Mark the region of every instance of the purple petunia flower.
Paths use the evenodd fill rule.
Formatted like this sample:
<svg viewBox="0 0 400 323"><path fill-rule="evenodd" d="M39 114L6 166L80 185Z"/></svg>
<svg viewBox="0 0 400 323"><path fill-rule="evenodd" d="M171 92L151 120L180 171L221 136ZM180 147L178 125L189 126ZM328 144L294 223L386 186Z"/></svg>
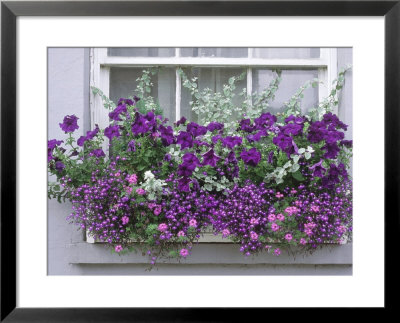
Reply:
<svg viewBox="0 0 400 323"><path fill-rule="evenodd" d="M181 117L181 119L175 123L177 127L178 126L182 124L183 126L186 122L188 120L184 117Z"/></svg>
<svg viewBox="0 0 400 323"><path fill-rule="evenodd" d="M254 121L256 129L261 130L267 128L269 128L274 125L274 124L277 120L277 117L268 112L266 113L261 114L259 118L254 119Z"/></svg>
<svg viewBox="0 0 400 323"><path fill-rule="evenodd" d="M134 152L136 151L135 140L131 140L128 144L127 149L128 152Z"/></svg>
<svg viewBox="0 0 400 323"><path fill-rule="evenodd" d="M211 122L211 123L207 125L207 130L211 132L213 132L215 130L222 130L224 128L224 124L216 122Z"/></svg>
<svg viewBox="0 0 400 323"><path fill-rule="evenodd" d="M59 172L61 172L65 167L64 163L60 162L62 161L57 161L55 164L55 169Z"/></svg>
<svg viewBox="0 0 400 323"><path fill-rule="evenodd" d="M207 128L203 126L196 124L198 123L190 122L187 126L187 132L191 134L195 138L199 136L203 135L207 133Z"/></svg>
<svg viewBox="0 0 400 323"><path fill-rule="evenodd" d="M244 138L237 136L228 136L222 139L222 144L224 147L228 147L228 148L232 149L236 146L238 146L242 144L242 139Z"/></svg>
<svg viewBox="0 0 400 323"><path fill-rule="evenodd" d="M244 149L240 155L245 164L253 166L256 166L259 162L261 160L261 156L260 152L258 152L256 148L252 148L248 151L247 151Z"/></svg>
<svg viewBox="0 0 400 323"><path fill-rule="evenodd" d="M135 105L140 99L140 98L135 95L133 98L133 100L124 98L120 98L118 101L117 105L127 104L131 106Z"/></svg>
<svg viewBox="0 0 400 323"><path fill-rule="evenodd" d="M113 111L109 113L109 118L112 120L118 121L122 121L122 119L120 117L121 114L126 114L127 112L126 104L121 104L117 106Z"/></svg>
<svg viewBox="0 0 400 323"><path fill-rule="evenodd" d="M322 158L319 162L308 168L312 170L313 170L313 176L319 177L323 177L324 174L326 170L322 165L323 161Z"/></svg>
<svg viewBox="0 0 400 323"><path fill-rule="evenodd" d="M146 133L149 129L149 127L147 123L147 121L143 116L138 114L135 121L132 125L131 129L133 134L137 135Z"/></svg>
<svg viewBox="0 0 400 323"><path fill-rule="evenodd" d="M209 151L204 154L203 155L203 161L202 165L204 166L209 165L213 167L215 167L217 163L220 158L218 156L214 154L214 150L212 149L209 150Z"/></svg>
<svg viewBox="0 0 400 323"><path fill-rule="evenodd" d="M68 115L64 117L63 121L64 122L59 124L61 129L66 133L71 133L80 128L79 127L76 120L80 119L74 115Z"/></svg>
<svg viewBox="0 0 400 323"><path fill-rule="evenodd" d="M176 142L181 145L181 150L186 149L184 148L189 148L193 147L193 140L192 136L188 133L184 131L181 131L178 136Z"/></svg>
<svg viewBox="0 0 400 323"><path fill-rule="evenodd" d="M182 158L183 162L179 165L178 170L178 175L187 177L191 176L196 167L200 164L200 163L196 155L192 153L186 153Z"/></svg>
<svg viewBox="0 0 400 323"><path fill-rule="evenodd" d="M162 125L160 125L159 128L161 134L161 138L162 144L166 147L174 143L175 142L175 138L173 132L173 130L171 126L165 127Z"/></svg>
<svg viewBox="0 0 400 323"><path fill-rule="evenodd" d="M246 138L250 143L254 142L258 142L263 136L267 136L267 132L264 128L264 130L261 130L256 133L257 134L252 135L252 134L247 136Z"/></svg>
<svg viewBox="0 0 400 323"><path fill-rule="evenodd" d="M50 162L53 158L52 152L56 146L58 146L64 141L59 141L55 139L53 139L48 141L48 162Z"/></svg>
<svg viewBox="0 0 400 323"><path fill-rule="evenodd" d="M110 142L111 141L113 137L118 137L120 136L119 127L120 126L116 125L114 126L110 126L104 129L104 135L109 138Z"/></svg>
<svg viewBox="0 0 400 323"><path fill-rule="evenodd" d="M268 163L272 164L273 162L274 153L272 150L268 155Z"/></svg>
<svg viewBox="0 0 400 323"><path fill-rule="evenodd" d="M99 149L95 149L90 152L90 153L91 156L95 156L99 158L101 157L105 157L105 155L104 151L100 148Z"/></svg>
<svg viewBox="0 0 400 323"><path fill-rule="evenodd" d="M251 120L249 119L242 119L239 123L239 129L246 132L253 132L255 129L255 127L251 125Z"/></svg>
<svg viewBox="0 0 400 323"><path fill-rule="evenodd" d="M178 180L178 190L186 192L189 192L190 190L189 183L190 185L191 179L187 177L182 177L182 178Z"/></svg>

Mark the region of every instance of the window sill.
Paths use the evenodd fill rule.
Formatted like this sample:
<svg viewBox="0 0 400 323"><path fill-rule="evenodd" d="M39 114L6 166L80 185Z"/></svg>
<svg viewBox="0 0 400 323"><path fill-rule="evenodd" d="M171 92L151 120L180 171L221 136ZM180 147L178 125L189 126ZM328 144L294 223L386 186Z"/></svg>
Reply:
<svg viewBox="0 0 400 323"><path fill-rule="evenodd" d="M334 244L326 244L317 249L311 254L298 254L294 256L285 251L279 256L275 256L271 254L264 252L257 255L246 257L239 251L239 245L232 243L223 243L210 242L206 243L201 243L193 246L192 253L187 259L175 260L177 259L158 260L158 263L169 264L175 264L179 263L184 264L270 264L293 265L301 264L318 265L352 265L352 243L342 245ZM67 245L70 254L69 263L72 264L149 264L149 256L143 256L140 252L121 255L113 253L107 245L100 243L91 244L83 242Z"/></svg>

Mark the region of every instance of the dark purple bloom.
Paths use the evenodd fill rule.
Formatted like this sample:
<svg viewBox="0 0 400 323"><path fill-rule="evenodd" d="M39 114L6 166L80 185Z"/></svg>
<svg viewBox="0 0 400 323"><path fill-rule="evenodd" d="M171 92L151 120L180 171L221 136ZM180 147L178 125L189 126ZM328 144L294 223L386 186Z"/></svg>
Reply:
<svg viewBox="0 0 400 323"><path fill-rule="evenodd" d="M198 140L194 140L193 143L199 146L203 146L210 147L211 145L206 142L205 142Z"/></svg>
<svg viewBox="0 0 400 323"><path fill-rule="evenodd" d="M111 141L113 137L118 137L120 136L119 127L120 126L116 125L114 126L110 126L104 129L104 135Z"/></svg>
<svg viewBox="0 0 400 323"><path fill-rule="evenodd" d="M99 132L99 128L97 124L96 123L96 128L92 131L88 131L86 134L86 136L81 136L77 141L78 146L83 146L85 141L93 139L97 134Z"/></svg>
<svg viewBox="0 0 400 323"><path fill-rule="evenodd" d="M222 138L222 143L224 147L229 147L227 148L233 149L235 146L243 144L242 143L242 137L236 136L228 136L223 139Z"/></svg>
<svg viewBox="0 0 400 323"><path fill-rule="evenodd" d="M284 135L285 134L280 133L278 136L273 138L273 143L277 146L283 151L287 153L288 157L289 156L292 154L298 153L298 148L292 137Z"/></svg>
<svg viewBox="0 0 400 323"><path fill-rule="evenodd" d="M312 123L311 123L309 128L308 131L308 135L307 139L311 142L313 143L317 143L325 139L325 136L327 132L326 125L326 124L321 121L316 121Z"/></svg>
<svg viewBox="0 0 400 323"><path fill-rule="evenodd" d="M49 140L48 143L48 149L52 150L57 146L58 146L62 143L64 142L62 141L57 140L55 139L51 139L53 140Z"/></svg>
<svg viewBox="0 0 400 323"><path fill-rule="evenodd" d="M61 161L57 161L55 164L55 168L58 172L62 172L62 171L65 167L65 166Z"/></svg>
<svg viewBox="0 0 400 323"><path fill-rule="evenodd" d="M269 128L277 121L277 117L268 112L269 113L265 113L261 114L259 118L254 119L254 124L255 122L256 129L260 130L262 129Z"/></svg>
<svg viewBox="0 0 400 323"><path fill-rule="evenodd" d="M164 160L169 162L170 160L171 162L171 155L167 153L164 157Z"/></svg>
<svg viewBox="0 0 400 323"><path fill-rule="evenodd" d="M91 140L92 139L98 134L99 130L99 127L96 123L95 128L95 129L91 131L88 131L86 134L87 140Z"/></svg>
<svg viewBox="0 0 400 323"><path fill-rule="evenodd" d="M123 120L120 117L121 114L125 114L127 113L127 109L125 104L119 104L113 111L109 113L109 118L112 120L119 121Z"/></svg>
<svg viewBox="0 0 400 323"><path fill-rule="evenodd" d="M191 179L187 177L182 177L182 178L178 180L178 190L186 192L189 192L190 190L189 185L191 181Z"/></svg>
<svg viewBox="0 0 400 323"><path fill-rule="evenodd" d="M295 136L300 135L302 134L303 126L302 124L291 123L287 124L287 125L280 127L280 131L284 134L288 136L289 135L293 135Z"/></svg>
<svg viewBox="0 0 400 323"><path fill-rule="evenodd" d="M149 127L147 123L147 121L143 116L138 114L135 121L132 125L131 129L133 134L137 135L146 133L149 129Z"/></svg>
<svg viewBox="0 0 400 323"><path fill-rule="evenodd" d="M261 160L261 156L260 152L258 152L256 148L252 148L248 151L247 151L244 149L240 155L245 164L253 166L256 166L259 162Z"/></svg>
<svg viewBox="0 0 400 323"><path fill-rule="evenodd" d="M220 158L216 155L215 156L214 151L215 150L211 149L209 151L204 154L203 155L203 166L209 165L213 167L215 167L217 163Z"/></svg>
<svg viewBox="0 0 400 323"><path fill-rule="evenodd" d="M48 141L48 162L50 162L53 158L52 152L56 146L60 145L63 141L59 141L55 139L53 139Z"/></svg>
<svg viewBox="0 0 400 323"><path fill-rule="evenodd" d="M135 105L135 104L141 99L136 96L134 96L134 100L124 98L120 98L118 101L118 106L120 105L127 104L131 106Z"/></svg>
<svg viewBox="0 0 400 323"><path fill-rule="evenodd" d="M342 168L338 168L335 164L331 163L330 166L329 170L327 175L322 178L322 186L329 189L333 189L336 184L340 183L340 180L339 175L343 175L343 169L345 172L345 169L341 167ZM345 174L347 178L347 171Z"/></svg>
<svg viewBox="0 0 400 323"><path fill-rule="evenodd" d="M323 161L321 158L320 162L317 163L310 167L309 168L309 169L313 170L313 176L319 177L323 177L325 173L326 169L322 166Z"/></svg>
<svg viewBox="0 0 400 323"><path fill-rule="evenodd" d="M341 142L340 140L340 145L342 145L348 148L351 148L352 146L352 140L342 140Z"/></svg>
<svg viewBox="0 0 400 323"><path fill-rule="evenodd" d="M230 151L226 159L225 164L230 163L236 164L237 162L236 156L234 152L235 151Z"/></svg>
<svg viewBox="0 0 400 323"><path fill-rule="evenodd" d="M164 146L166 146L166 147L174 143L175 142L175 138L173 134L173 130L171 126L165 127L162 125L160 125L159 128L161 135L161 140Z"/></svg>
<svg viewBox="0 0 400 323"><path fill-rule="evenodd" d="M253 134L246 136L247 140L251 143L252 142L258 142L263 136L267 136L267 131L265 130L261 130L256 133L257 134L251 135Z"/></svg>
<svg viewBox="0 0 400 323"><path fill-rule="evenodd" d="M326 143L325 146L322 147L322 149L326 150L325 154L323 156L324 158L335 159L339 153L340 151L340 149L336 143L336 142L332 143Z"/></svg>
<svg viewBox="0 0 400 323"><path fill-rule="evenodd" d="M61 129L66 133L73 132L77 129L79 128L77 121L79 118L74 115L68 115L64 117L63 121L64 122L59 124Z"/></svg>
<svg viewBox="0 0 400 323"><path fill-rule="evenodd" d="M342 122L339 119L336 115L330 112L328 113L326 113L323 117L323 122L327 123L325 124L329 124L333 125L335 128L339 128L342 129L346 131L348 126L346 125Z"/></svg>
<svg viewBox="0 0 400 323"><path fill-rule="evenodd" d="M293 122L295 124L304 124L305 121L303 117L296 117L293 115L291 115L285 119L285 123L287 124L291 122Z"/></svg>
<svg viewBox="0 0 400 323"><path fill-rule="evenodd" d="M200 163L196 155L192 153L187 153L182 157L183 163L179 165L178 170L178 175L187 177L191 176L193 172L198 165L200 165Z"/></svg>
<svg viewBox="0 0 400 323"><path fill-rule="evenodd" d="M183 125L186 123L187 119L186 118L182 116L180 120L176 122L176 126L178 126L182 124Z"/></svg>
<svg viewBox="0 0 400 323"><path fill-rule="evenodd" d="M188 133L183 131L181 131L178 136L177 139L177 144L180 144L181 146L181 150L186 149L184 148L189 148L193 147L193 140L192 136Z"/></svg>
<svg viewBox="0 0 400 323"><path fill-rule="evenodd" d="M224 124L216 122L211 122L211 123L207 125L207 130L211 132L213 132L215 130L222 130L224 128Z"/></svg>
<svg viewBox="0 0 400 323"><path fill-rule="evenodd" d="M77 141L77 145L79 146L83 146L85 141L87 140L86 136L81 136Z"/></svg>
<svg viewBox="0 0 400 323"><path fill-rule="evenodd" d="M246 132L253 132L255 129L255 127L251 125L251 120L249 119L242 119L239 123L239 129Z"/></svg>
<svg viewBox="0 0 400 323"><path fill-rule="evenodd" d="M268 163L272 164L273 162L274 153L272 150L268 155Z"/></svg>
<svg viewBox="0 0 400 323"><path fill-rule="evenodd" d="M187 132L191 134L195 139L198 135L199 136L203 135L207 133L207 128L203 126L196 124L198 123L190 122L187 126Z"/></svg>
<svg viewBox="0 0 400 323"><path fill-rule="evenodd" d="M79 152L77 150L73 150L69 156L69 157L73 157L79 155Z"/></svg>
<svg viewBox="0 0 400 323"><path fill-rule="evenodd" d="M222 141L222 136L221 135L217 135L212 137L212 141L215 145L219 140Z"/></svg>
<svg viewBox="0 0 400 323"><path fill-rule="evenodd" d="M105 157L105 155L104 151L100 148L101 149L95 149L90 152L91 157L92 156L95 156L99 158L100 157Z"/></svg>
<svg viewBox="0 0 400 323"><path fill-rule="evenodd" d="M127 149L128 152L134 152L136 151L135 140L131 140L128 144Z"/></svg>

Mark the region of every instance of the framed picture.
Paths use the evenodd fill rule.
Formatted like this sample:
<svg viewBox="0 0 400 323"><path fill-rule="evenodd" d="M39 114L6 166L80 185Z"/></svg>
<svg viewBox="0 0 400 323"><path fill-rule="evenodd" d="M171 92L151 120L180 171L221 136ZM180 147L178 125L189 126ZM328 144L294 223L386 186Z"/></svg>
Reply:
<svg viewBox="0 0 400 323"><path fill-rule="evenodd" d="M158 321L227 320L241 307L391 307L390 299L384 296L390 287L383 284L389 277L391 246L388 239L398 234L398 218L387 214L398 214L398 142L400 7L398 1L308 1L290 2L260 1L197 1L41 2L3 1L1 8L1 88L1 195L1 320L7 322L36 320L43 321ZM68 244L57 238L63 234L58 220L50 220L46 214L68 215L67 207L60 211L56 202L47 204L43 190L47 183L42 172L45 161L42 139L52 140L59 121L68 141L67 121L61 119L80 104L88 109L77 110L82 129L90 131L95 123L107 129L109 115L100 111L102 93L116 101L125 96L124 87L129 80L140 78L141 67L159 67L155 88L148 91L164 106L168 118L178 122L184 114L193 122L203 124L190 108L190 95L185 92L182 80L188 75L195 77L199 85L223 88L223 81L245 67L242 83L248 95L261 90L261 83L272 79L272 69L290 79L289 91L299 88L296 82L312 76L324 81L303 98L311 105L333 92L344 87L333 82L341 65L352 64L351 77L355 91L346 87L347 95L340 98L351 108L335 111L350 127L354 134L354 243L336 248L320 262L299 261L295 263L272 255L267 262L263 257L240 259L223 255L235 248L208 235L202 248L203 256L189 260L190 247L176 251L186 267L177 271L173 262L166 261L155 275L141 272L144 267L142 256L120 257L125 244L113 243L114 254L106 255L95 239L106 239L89 228L70 235ZM210 245L216 242L219 253L215 252L213 262L201 262L200 257L210 257ZM56 174L66 166L55 159L50 156ZM239 300L235 295L254 295L254 301ZM225 237L234 229L223 226L220 233ZM316 291L326 300L309 300ZM308 287L299 298L296 294L305 283ZM284 239L290 241L298 236L289 232ZM284 97L276 95L277 104L284 105ZM250 239L257 240L260 234L254 230ZM74 256L63 260L65 247L70 249L66 254ZM202 311L199 307L217 307L212 311ZM274 293L268 296L262 292L266 287ZM155 230L168 233L157 223ZM368 280L370 291L361 290ZM199 223L191 219L189 226L196 227ZM191 233L174 228L183 236ZM292 215L286 205L284 216ZM96 147L107 151L109 145ZM246 165L247 155L241 157Z"/></svg>

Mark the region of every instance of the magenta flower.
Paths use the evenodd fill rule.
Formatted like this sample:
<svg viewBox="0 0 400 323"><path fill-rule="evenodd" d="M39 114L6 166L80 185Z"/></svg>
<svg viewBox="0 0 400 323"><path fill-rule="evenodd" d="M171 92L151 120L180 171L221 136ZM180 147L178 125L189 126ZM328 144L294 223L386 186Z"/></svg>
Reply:
<svg viewBox="0 0 400 323"><path fill-rule="evenodd" d="M269 214L268 217L269 222L274 222L276 219L276 215L274 214Z"/></svg>
<svg viewBox="0 0 400 323"><path fill-rule="evenodd" d="M191 219L189 222L189 226L193 227L197 227L197 221L195 219Z"/></svg>
<svg viewBox="0 0 400 323"><path fill-rule="evenodd" d="M129 218L127 216L123 216L122 219L122 224L125 225L129 222Z"/></svg>
<svg viewBox="0 0 400 323"><path fill-rule="evenodd" d="M115 252L119 253L120 252L124 249L123 248L121 245L116 245L115 248Z"/></svg>
<svg viewBox="0 0 400 323"><path fill-rule="evenodd" d="M186 249L184 248L180 250L180 254L181 256L186 258L189 254L189 251Z"/></svg>
<svg viewBox="0 0 400 323"><path fill-rule="evenodd" d="M179 231L177 235L179 237L184 237L185 235L184 231Z"/></svg>
<svg viewBox="0 0 400 323"><path fill-rule="evenodd" d="M277 256L279 256L281 254L281 250L278 248L277 248L274 250L274 254Z"/></svg>
<svg viewBox="0 0 400 323"><path fill-rule="evenodd" d="M158 229L159 231L164 232L168 229L168 228L167 224L163 223L161 223L160 225L159 223Z"/></svg>
<svg viewBox="0 0 400 323"><path fill-rule="evenodd" d="M285 220L285 216L282 214L278 214L277 217L278 220L283 222Z"/></svg>
<svg viewBox="0 0 400 323"><path fill-rule="evenodd" d="M274 232L279 230L280 226L275 223L272 223L271 228Z"/></svg>
<svg viewBox="0 0 400 323"><path fill-rule="evenodd" d="M293 236L289 233L285 235L285 239L290 242L293 238Z"/></svg>
<svg viewBox="0 0 400 323"><path fill-rule="evenodd" d="M227 229L223 229L225 230L222 230L222 237L224 237L224 238L228 236L230 233L231 232Z"/></svg>
<svg viewBox="0 0 400 323"><path fill-rule="evenodd" d="M147 192L143 189L141 188L137 188L139 189L136 189L136 193L139 195L143 195Z"/></svg>
<svg viewBox="0 0 400 323"><path fill-rule="evenodd" d="M257 240L258 238L258 234L256 232L252 231L251 233L250 231L250 238L253 240Z"/></svg>

